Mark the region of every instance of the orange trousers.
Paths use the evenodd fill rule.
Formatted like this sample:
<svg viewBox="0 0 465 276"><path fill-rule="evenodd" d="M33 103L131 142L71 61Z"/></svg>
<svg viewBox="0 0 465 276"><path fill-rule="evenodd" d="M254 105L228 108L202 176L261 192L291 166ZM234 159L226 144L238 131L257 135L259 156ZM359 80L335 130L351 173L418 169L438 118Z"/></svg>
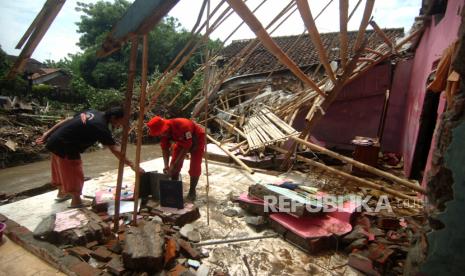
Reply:
<svg viewBox="0 0 465 276"><path fill-rule="evenodd" d="M57 187L61 186L63 191L68 194L81 195L84 182L84 175L82 165L82 160L79 159L75 160L71 160L66 158L62 158L58 155L51 153L51 169L52 185L57 186Z"/></svg>

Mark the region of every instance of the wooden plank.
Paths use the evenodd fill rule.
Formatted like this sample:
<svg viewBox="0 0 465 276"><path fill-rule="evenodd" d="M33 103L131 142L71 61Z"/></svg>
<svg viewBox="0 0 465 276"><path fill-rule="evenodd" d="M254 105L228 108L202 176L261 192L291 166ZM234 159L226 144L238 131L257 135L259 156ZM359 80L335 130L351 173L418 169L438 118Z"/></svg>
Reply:
<svg viewBox="0 0 465 276"><path fill-rule="evenodd" d="M324 97L325 95L313 81L298 67L296 63L289 58L283 51L273 40L263 27L256 17L255 17L244 3L240 0L226 0L229 4L243 20L247 23L250 28L257 36L265 47L284 65L297 77L304 83L313 89L318 93Z"/></svg>
<svg viewBox="0 0 465 276"><path fill-rule="evenodd" d="M319 59L323 65L325 69L327 75L332 81L334 83L336 82L336 78L332 69L329 62L326 50L323 45L322 41L314 20L307 0L296 0L297 5L302 18L307 28L312 41L318 53Z"/></svg>
<svg viewBox="0 0 465 276"><path fill-rule="evenodd" d="M142 35L148 33L180 0L136 0L128 9L120 20L116 23L108 36L107 36L102 44L101 49L96 53L100 57L107 56L120 48L122 44L135 35Z"/></svg>

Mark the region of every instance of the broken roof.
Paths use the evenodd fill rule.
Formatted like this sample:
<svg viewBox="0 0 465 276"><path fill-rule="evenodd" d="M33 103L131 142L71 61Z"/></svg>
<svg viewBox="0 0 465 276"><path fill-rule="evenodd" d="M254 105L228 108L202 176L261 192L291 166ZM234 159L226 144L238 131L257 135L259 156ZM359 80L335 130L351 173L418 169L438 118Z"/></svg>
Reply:
<svg viewBox="0 0 465 276"><path fill-rule="evenodd" d="M299 40L300 35L275 37L273 39L289 56L299 67L306 67L320 63L318 54L308 34L304 34ZM278 62L274 55L267 51L265 47L260 44L251 54L245 63L236 71L235 75L255 74L269 72L275 70L280 70L287 69L285 66ZM339 42L340 44L339 32L332 32L330 33L324 33L320 34L323 45L327 50L328 56L330 61L339 59ZM224 49L221 54L227 61L237 55L242 49L248 45L251 39L247 40L242 40L234 41ZM384 42L373 30L366 30L367 48L375 49L376 47ZM382 29L393 42L398 38L403 37L404 33L403 28L394 28L390 29ZM355 41L357 35L357 31L349 31L348 37L350 48ZM288 50L292 47L292 51Z"/></svg>

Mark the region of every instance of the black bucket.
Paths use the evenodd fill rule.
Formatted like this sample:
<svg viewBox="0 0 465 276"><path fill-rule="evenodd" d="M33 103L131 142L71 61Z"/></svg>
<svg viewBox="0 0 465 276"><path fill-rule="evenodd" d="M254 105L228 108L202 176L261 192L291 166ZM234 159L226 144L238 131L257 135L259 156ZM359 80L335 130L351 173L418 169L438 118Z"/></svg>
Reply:
<svg viewBox="0 0 465 276"><path fill-rule="evenodd" d="M139 193L141 198L147 198L150 196L155 200L160 200L160 180L169 180L169 176L165 174L161 174L156 171L152 171L150 172L146 172L140 175L140 188Z"/></svg>

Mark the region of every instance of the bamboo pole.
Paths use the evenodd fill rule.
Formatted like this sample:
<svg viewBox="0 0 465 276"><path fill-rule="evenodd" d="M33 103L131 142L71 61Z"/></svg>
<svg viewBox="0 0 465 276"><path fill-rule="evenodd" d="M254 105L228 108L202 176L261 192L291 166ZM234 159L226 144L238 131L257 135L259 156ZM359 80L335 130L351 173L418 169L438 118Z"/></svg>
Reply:
<svg viewBox="0 0 465 276"><path fill-rule="evenodd" d="M302 18L308 30L311 39L318 53L319 59L325 69L327 75L331 80L334 84L336 82L336 78L332 69L329 63L327 54L326 50L323 45L320 35L317 28L307 0L296 0L297 5Z"/></svg>
<svg viewBox="0 0 465 276"><path fill-rule="evenodd" d="M347 31L348 17L348 11L349 5L348 0L340 0L339 2L340 16L340 56L342 67L343 67L347 64L348 52L348 35Z"/></svg>
<svg viewBox="0 0 465 276"><path fill-rule="evenodd" d="M320 152L337 159L348 163L353 165L358 168L362 170L373 174L393 181L404 186L412 189L416 191L424 194L426 193L425 189L409 181L396 176L368 165L355 160L351 158L347 157L325 148L317 145L305 140L301 139L297 137L290 137L296 142L304 145L313 150Z"/></svg>
<svg viewBox="0 0 465 276"><path fill-rule="evenodd" d="M264 46L282 63L302 81L306 84L312 88L318 93L324 97L325 95L313 81L307 76L301 70L283 51L272 39L255 16L241 0L226 0L229 4L236 12L248 25L261 41Z"/></svg>
<svg viewBox="0 0 465 276"><path fill-rule="evenodd" d="M139 115L137 129L137 145L136 149L135 170L135 176L134 199L134 206L133 219L132 224L137 226L138 203L139 199L140 181L140 162L141 148L143 132L143 127L145 111L145 105L147 85L148 58L148 38L146 33L143 37L143 49L142 64L141 83L141 87L139 109Z"/></svg>
<svg viewBox="0 0 465 276"><path fill-rule="evenodd" d="M367 180L362 178L357 177L339 170L333 168L316 161L297 155L297 160L305 162L311 165L329 172L340 176L355 182L362 184L363 186L378 190L397 197L409 200L416 201L419 199L413 196L409 196L395 190L373 182ZM268 146L274 150L282 153L286 153L287 151L283 149L272 146Z"/></svg>
<svg viewBox="0 0 465 276"><path fill-rule="evenodd" d="M365 48L365 51L379 56L383 56L384 54L382 52L369 48Z"/></svg>
<svg viewBox="0 0 465 276"><path fill-rule="evenodd" d="M425 27L424 26L415 31L411 34L400 41L395 47L396 51L397 51L405 44L424 31Z"/></svg>
<svg viewBox="0 0 465 276"><path fill-rule="evenodd" d="M127 144L129 131L129 121L131 109L131 104L133 92L134 85L134 81L136 70L137 56L138 40L136 35L131 40L131 47L129 69L128 76L127 89L125 99L124 108L123 131L121 143L121 154L119 160L118 172L117 177L115 196L115 203L114 226L113 231L118 233L119 227L120 201L122 182L124 170L124 159L126 155Z"/></svg>
<svg viewBox="0 0 465 276"><path fill-rule="evenodd" d="M228 131L231 130L231 129L235 131L244 138L246 138L246 134L244 132L237 128L233 125L219 118L215 117L214 120L224 127L226 128L227 126Z"/></svg>
<svg viewBox="0 0 465 276"><path fill-rule="evenodd" d="M238 164L248 172L248 173L253 174L254 172L254 170L247 166L243 161L238 158L228 150L225 148L217 141L209 135L207 133L207 138L220 148L222 150Z"/></svg>

